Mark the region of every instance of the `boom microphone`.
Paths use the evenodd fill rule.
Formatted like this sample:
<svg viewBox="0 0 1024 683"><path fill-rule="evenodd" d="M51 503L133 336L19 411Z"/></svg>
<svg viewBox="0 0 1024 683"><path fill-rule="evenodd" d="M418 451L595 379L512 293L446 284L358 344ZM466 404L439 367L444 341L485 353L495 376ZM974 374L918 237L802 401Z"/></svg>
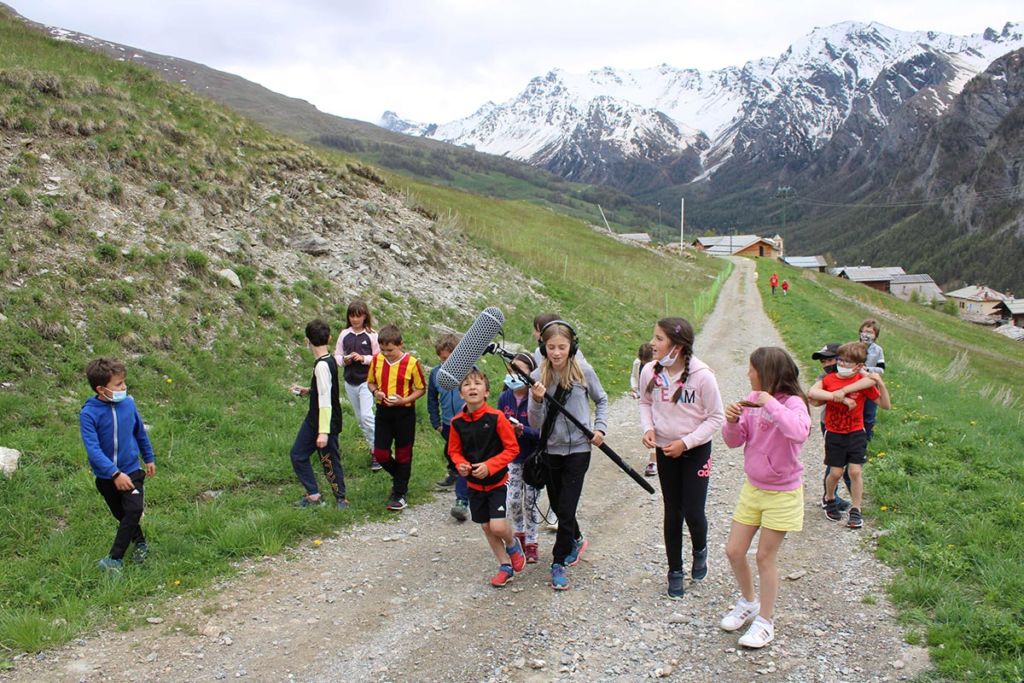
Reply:
<svg viewBox="0 0 1024 683"><path fill-rule="evenodd" d="M458 388L462 381L469 373L475 364L487 351L492 341L501 331L505 320L501 311L495 307L489 307L481 312L454 349L449 357L441 364L437 377L438 385L445 390L452 390Z"/></svg>

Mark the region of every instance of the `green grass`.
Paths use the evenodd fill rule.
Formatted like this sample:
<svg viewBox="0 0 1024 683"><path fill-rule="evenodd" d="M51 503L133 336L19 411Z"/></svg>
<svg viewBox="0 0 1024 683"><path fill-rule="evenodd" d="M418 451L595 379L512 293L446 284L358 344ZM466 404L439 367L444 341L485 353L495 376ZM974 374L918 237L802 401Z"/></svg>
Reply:
<svg viewBox="0 0 1024 683"><path fill-rule="evenodd" d="M928 645L935 665L934 680L1018 681L1024 676L1024 476L1024 404L1020 395L1024 386L1024 358L1020 344L951 317L827 275L802 273L776 263L761 262L758 267L762 285L774 270L794 284L788 297L764 295L766 310L806 369L808 385L817 371L809 355L826 342L854 340L862 318L876 317L882 324L880 340L888 364L885 375L894 406L892 411L881 411L866 469L866 513L886 531L877 543L880 558L900 569L889 589L907 629L907 641Z"/></svg>
<svg viewBox="0 0 1024 683"><path fill-rule="evenodd" d="M51 647L101 625L128 628L175 595L208 588L216 578L232 573L238 559L276 553L359 522L386 518L387 475L369 473L367 450L347 405L341 444L351 509L298 510L291 505L301 494L287 454L306 407L286 390L290 382L307 382L312 365L300 331L311 318L324 317L336 332L343 326L344 308L335 284L313 268L299 282L283 283L269 266L237 253L237 264L198 249L190 239L187 195L247 223L257 221L268 245L293 230L283 198L294 175L308 172L361 202L365 186L381 180L373 169L353 170L337 155L313 153L139 69L33 32L0 15L0 136L34 136L34 145L0 175L0 244L0 425L4 446L22 451L21 466L11 479L0 479L0 666L5 653ZM659 316L704 311L725 263L713 259L668 257L601 236L583 223L527 202L492 201L461 192L407 183L425 207L446 220L446 248L456 254L465 239L537 279L536 294L503 290L490 273L481 273L477 309L455 311L368 288L364 293L378 323L398 323L413 354L432 365L436 322L464 330L487 304L503 308L508 340L530 344L530 322L537 311L554 309L578 325L583 345L610 393L625 390L631 361ZM99 574L95 562L107 553L116 526L95 489L77 429L78 410L91 393L82 374L87 361L101 354L126 360L129 387L147 421L157 457L157 476L148 482L145 527L152 550L145 567L128 565L120 582ZM433 483L443 472L439 438L429 430L423 401L409 501L414 505L432 499ZM99 238L94 212L106 202L130 212L141 195L161 208L138 226L139 243L122 244L112 231ZM39 155L44 148L86 183L83 198L46 191ZM251 183L281 187L282 194L260 206L247 205ZM230 265L244 284L238 291L207 273ZM482 362L495 384L505 371L492 356ZM199 497L207 489L223 492L209 503Z"/></svg>

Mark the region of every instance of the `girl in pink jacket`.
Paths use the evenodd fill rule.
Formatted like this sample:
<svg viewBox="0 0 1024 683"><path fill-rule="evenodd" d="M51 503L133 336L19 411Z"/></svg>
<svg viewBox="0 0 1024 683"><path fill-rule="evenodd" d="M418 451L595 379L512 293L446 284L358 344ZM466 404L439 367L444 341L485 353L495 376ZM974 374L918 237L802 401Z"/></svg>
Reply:
<svg viewBox="0 0 1024 683"><path fill-rule="evenodd" d="M735 606L721 621L721 629L732 632L751 622L750 627L739 640L741 647L762 648L774 639L773 612L779 585L776 561L779 548L787 532L802 530L803 500L801 449L808 436L811 424L807 399L798 381L799 370L786 350L775 347L760 347L751 354L748 375L752 390L745 400L729 404L725 409L726 423L722 429L725 444L734 448L744 444L744 469L747 476L734 512L726 553L742 594ZM747 552L759 528L761 533L756 556L762 599L757 599Z"/></svg>
<svg viewBox="0 0 1024 683"><path fill-rule="evenodd" d="M684 576L682 558L682 527L685 520L690 534L693 559L690 577L699 581L707 575L707 522L705 507L711 468L711 439L723 424L724 414L719 389L713 373L708 366L693 356L694 329L686 319L670 317L657 321L651 341L655 360L644 366L640 375L639 407L644 446L655 449L658 475L664 502L664 534L668 564L668 596L675 600L684 595Z"/></svg>

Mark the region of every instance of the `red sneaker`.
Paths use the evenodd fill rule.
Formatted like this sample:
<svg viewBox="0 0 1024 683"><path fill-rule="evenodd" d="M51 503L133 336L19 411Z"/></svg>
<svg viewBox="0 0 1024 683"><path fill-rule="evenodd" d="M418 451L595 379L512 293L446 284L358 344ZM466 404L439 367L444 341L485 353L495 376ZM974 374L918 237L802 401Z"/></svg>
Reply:
<svg viewBox="0 0 1024 683"><path fill-rule="evenodd" d="M514 578L514 570L509 564L501 564L498 571L491 579L491 585L495 587L503 587Z"/></svg>
<svg viewBox="0 0 1024 683"><path fill-rule="evenodd" d="M506 548L509 555L512 569L516 572L519 572L523 570L526 564L526 559L522 545L517 538L513 545Z"/></svg>
<svg viewBox="0 0 1024 683"><path fill-rule="evenodd" d="M533 564L537 563L539 559L538 552L538 545L535 543L527 543L523 546L527 564Z"/></svg>

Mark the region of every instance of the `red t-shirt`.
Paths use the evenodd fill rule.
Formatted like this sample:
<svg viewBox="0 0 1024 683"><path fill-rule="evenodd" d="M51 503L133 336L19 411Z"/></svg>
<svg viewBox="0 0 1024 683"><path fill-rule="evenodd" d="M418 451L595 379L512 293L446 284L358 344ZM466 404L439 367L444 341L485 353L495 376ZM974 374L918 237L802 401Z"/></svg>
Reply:
<svg viewBox="0 0 1024 683"><path fill-rule="evenodd" d="M846 396L856 401L856 407L850 411L845 404L840 402L830 402L825 405L825 427L828 432L845 434L859 431L864 429L864 405L867 398L876 401L881 397L878 387L874 386L868 389L851 393ZM822 379L822 388L826 391L835 391L861 380L864 376L858 373L849 378L840 378L837 373L828 373Z"/></svg>

